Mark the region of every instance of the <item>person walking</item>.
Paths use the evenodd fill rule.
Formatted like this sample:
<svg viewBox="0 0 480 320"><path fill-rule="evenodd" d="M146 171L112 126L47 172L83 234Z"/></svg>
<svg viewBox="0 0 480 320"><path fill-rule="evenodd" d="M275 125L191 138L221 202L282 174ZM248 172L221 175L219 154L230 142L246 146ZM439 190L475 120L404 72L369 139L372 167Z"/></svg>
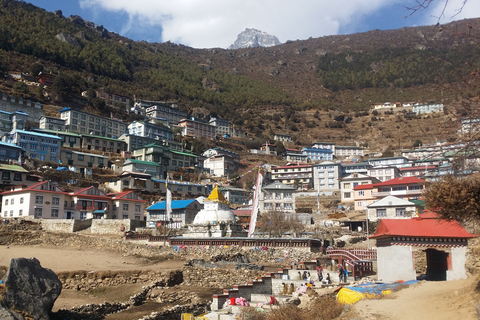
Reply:
<svg viewBox="0 0 480 320"><path fill-rule="evenodd" d="M317 266L316 271L317 271L318 279L321 282L323 279L323 268L321 266Z"/></svg>
<svg viewBox="0 0 480 320"><path fill-rule="evenodd" d="M344 282L346 283L348 279L348 272L347 268L344 268Z"/></svg>
<svg viewBox="0 0 480 320"><path fill-rule="evenodd" d="M339 273L338 275L340 284L343 280L344 276L344 269L340 264L339 267Z"/></svg>

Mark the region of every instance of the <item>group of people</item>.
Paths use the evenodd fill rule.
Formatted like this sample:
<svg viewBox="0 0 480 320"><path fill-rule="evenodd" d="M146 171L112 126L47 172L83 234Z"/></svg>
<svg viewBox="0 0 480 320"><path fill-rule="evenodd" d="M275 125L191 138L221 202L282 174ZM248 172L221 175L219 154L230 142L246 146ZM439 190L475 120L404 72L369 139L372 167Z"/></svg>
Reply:
<svg viewBox="0 0 480 320"><path fill-rule="evenodd" d="M323 267L319 265L316 269L318 280L319 281L326 284L330 284L332 283L331 278L329 273L328 272L324 280L324 278L323 272L324 273ZM348 278L348 270L341 265L338 265L339 269L338 278L339 276L339 282L347 282ZM314 280L313 280L309 271L305 270L302 274L299 270L298 275L298 280L301 280L306 281L311 284L313 284Z"/></svg>

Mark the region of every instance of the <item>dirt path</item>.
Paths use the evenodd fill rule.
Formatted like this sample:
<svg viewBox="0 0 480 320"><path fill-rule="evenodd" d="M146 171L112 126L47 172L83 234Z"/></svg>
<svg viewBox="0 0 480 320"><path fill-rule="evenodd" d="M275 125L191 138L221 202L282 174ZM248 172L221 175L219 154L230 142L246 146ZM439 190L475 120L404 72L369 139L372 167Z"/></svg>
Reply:
<svg viewBox="0 0 480 320"><path fill-rule="evenodd" d="M401 320L405 319L414 320L426 320L430 319L443 320L459 319L464 320L477 320L475 307L479 300L479 294L474 293L474 289L478 281L478 277L471 277L463 280L432 282L423 281L378 300L363 300L356 303L343 319L347 319L356 318L364 320Z"/></svg>
<svg viewBox="0 0 480 320"><path fill-rule="evenodd" d="M117 253L100 250L84 249L86 250L60 248L49 246L0 246L0 266L9 267L10 259L19 257L28 258L34 257L39 260L42 266L50 269L55 272L76 271L83 270L88 271L111 270L109 271L142 270L167 271L182 269L184 261L174 260L170 260L159 262L149 262L144 259L128 256L125 257Z"/></svg>

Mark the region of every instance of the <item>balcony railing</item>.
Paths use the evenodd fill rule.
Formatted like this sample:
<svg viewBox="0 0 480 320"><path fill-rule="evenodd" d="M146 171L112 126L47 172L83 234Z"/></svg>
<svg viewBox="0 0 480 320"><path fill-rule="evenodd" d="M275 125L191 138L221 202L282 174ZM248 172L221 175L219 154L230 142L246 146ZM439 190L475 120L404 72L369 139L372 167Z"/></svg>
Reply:
<svg viewBox="0 0 480 320"><path fill-rule="evenodd" d="M93 206L87 206L77 205L76 208L76 210L91 211L95 210L95 207Z"/></svg>
<svg viewBox="0 0 480 320"><path fill-rule="evenodd" d="M416 190L401 190L389 191L373 192L372 190L372 196L377 197L382 197L390 195L396 196L409 195L414 195L421 194L423 191L423 189L418 189Z"/></svg>

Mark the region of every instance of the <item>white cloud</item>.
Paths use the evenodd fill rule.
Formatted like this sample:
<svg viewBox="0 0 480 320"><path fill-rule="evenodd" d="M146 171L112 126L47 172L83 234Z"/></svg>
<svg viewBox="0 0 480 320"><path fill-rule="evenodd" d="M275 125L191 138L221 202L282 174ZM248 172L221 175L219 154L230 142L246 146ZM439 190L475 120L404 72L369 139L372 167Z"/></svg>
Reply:
<svg viewBox="0 0 480 320"><path fill-rule="evenodd" d="M126 12L130 18L124 22L120 33L126 35L130 31L142 32L142 28L162 28L162 41L170 41L198 48L227 47L235 41L237 35L246 28L255 28L277 36L281 42L337 34L340 28L354 32L359 24L381 29L387 18L376 22L372 15L387 9L393 6L400 8L414 5L417 1L411 0L284 0L118 0L79 0L82 8L105 13ZM423 20L423 24L436 24L446 1L448 5L440 21L442 23L469 17L480 16L480 1L468 0L462 11L455 15L462 6L463 0L434 0L428 9L417 12L416 22ZM406 9L405 16L410 13Z"/></svg>
<svg viewBox="0 0 480 320"><path fill-rule="evenodd" d="M312 37L337 34L341 25L359 21L358 17L366 16L384 7L402 0L339 0L335 1L324 0L196 0L79 0L82 7L94 10L99 9L115 12L125 11L131 18L125 22L122 33L132 28L141 29L142 25L162 27L162 41L170 40L175 43L179 43L198 48L227 47L235 41L237 35L246 28L255 28L277 36L281 42Z"/></svg>

